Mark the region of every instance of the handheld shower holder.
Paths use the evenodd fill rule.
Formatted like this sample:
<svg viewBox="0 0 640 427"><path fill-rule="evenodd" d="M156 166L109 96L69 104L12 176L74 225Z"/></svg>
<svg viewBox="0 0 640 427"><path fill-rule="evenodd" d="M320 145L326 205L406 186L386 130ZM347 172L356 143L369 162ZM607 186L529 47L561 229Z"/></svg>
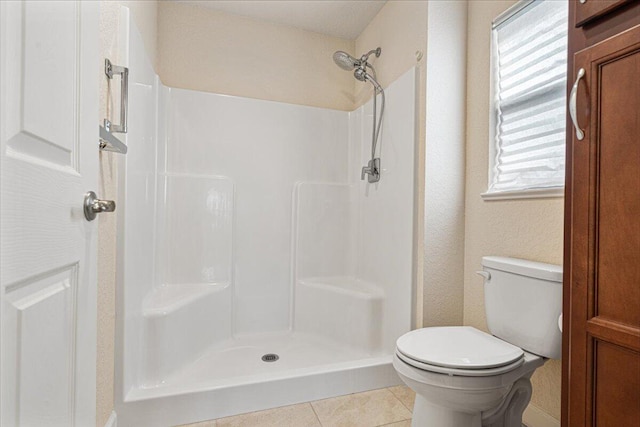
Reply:
<svg viewBox="0 0 640 427"><path fill-rule="evenodd" d="M362 166L361 176L361 180L364 180L366 174L369 183L374 183L380 181L380 158L374 158L369 161L367 166Z"/></svg>

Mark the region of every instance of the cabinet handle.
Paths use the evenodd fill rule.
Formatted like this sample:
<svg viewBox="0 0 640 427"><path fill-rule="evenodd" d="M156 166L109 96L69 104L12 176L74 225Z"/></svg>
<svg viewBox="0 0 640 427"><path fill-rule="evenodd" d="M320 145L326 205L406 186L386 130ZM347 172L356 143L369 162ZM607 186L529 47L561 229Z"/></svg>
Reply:
<svg viewBox="0 0 640 427"><path fill-rule="evenodd" d="M576 136L577 140L584 140L584 132L580 128L577 118L577 96L578 86L580 81L585 74L584 68L580 68L577 75L576 80L573 85L570 94L569 110L572 121L575 128Z"/></svg>

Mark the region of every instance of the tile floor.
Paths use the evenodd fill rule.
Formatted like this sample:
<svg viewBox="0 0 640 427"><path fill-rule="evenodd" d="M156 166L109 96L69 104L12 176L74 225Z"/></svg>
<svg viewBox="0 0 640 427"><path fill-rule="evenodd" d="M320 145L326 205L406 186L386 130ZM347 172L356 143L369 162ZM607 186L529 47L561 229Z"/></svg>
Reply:
<svg viewBox="0 0 640 427"><path fill-rule="evenodd" d="M411 421L411 415L415 394L406 386L392 387L283 407L193 424L184 427L381 427L410 427Z"/></svg>

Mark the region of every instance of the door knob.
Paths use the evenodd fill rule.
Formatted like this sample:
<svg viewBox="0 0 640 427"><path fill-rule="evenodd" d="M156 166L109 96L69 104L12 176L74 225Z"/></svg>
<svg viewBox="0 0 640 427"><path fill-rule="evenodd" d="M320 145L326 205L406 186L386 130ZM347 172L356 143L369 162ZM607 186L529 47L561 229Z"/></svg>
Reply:
<svg viewBox="0 0 640 427"><path fill-rule="evenodd" d="M93 191L90 191L85 194L84 201L84 213L85 217L89 222L95 219L98 213L107 212L111 212L115 211L116 207L115 201L107 200L102 200L98 199L96 195Z"/></svg>

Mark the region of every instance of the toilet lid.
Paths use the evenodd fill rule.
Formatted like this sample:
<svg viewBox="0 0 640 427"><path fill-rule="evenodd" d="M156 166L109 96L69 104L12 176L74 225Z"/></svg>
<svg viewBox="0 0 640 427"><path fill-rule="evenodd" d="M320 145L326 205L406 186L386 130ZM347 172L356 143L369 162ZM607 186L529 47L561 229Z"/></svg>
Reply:
<svg viewBox="0 0 640 427"><path fill-rule="evenodd" d="M431 327L412 331L400 337L397 341L397 350L402 354L417 361L432 365L451 368L470 369L485 369L503 366L523 358L524 354L522 349L472 327Z"/></svg>

